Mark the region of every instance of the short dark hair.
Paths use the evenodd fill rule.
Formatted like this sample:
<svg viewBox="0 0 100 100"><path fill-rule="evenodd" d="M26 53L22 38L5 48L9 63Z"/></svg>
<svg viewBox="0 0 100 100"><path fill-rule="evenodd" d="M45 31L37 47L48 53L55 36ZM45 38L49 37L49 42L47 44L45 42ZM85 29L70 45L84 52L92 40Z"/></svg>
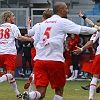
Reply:
<svg viewBox="0 0 100 100"><path fill-rule="evenodd" d="M100 22L100 19L98 19L97 22Z"/></svg>
<svg viewBox="0 0 100 100"><path fill-rule="evenodd" d="M62 8L63 8L63 6L64 2L56 2L53 6L53 10L54 14L55 14L59 13L59 9Z"/></svg>
<svg viewBox="0 0 100 100"><path fill-rule="evenodd" d="M43 17L46 19L51 17L52 15L52 11L48 9L43 12Z"/></svg>

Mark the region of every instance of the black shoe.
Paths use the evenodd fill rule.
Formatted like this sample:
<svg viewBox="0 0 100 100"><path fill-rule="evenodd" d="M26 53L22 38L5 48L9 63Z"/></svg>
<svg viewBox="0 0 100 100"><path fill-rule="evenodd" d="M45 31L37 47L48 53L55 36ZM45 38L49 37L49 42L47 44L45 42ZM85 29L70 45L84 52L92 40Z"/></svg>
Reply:
<svg viewBox="0 0 100 100"><path fill-rule="evenodd" d="M100 93L100 87L97 87L96 89L96 93Z"/></svg>
<svg viewBox="0 0 100 100"><path fill-rule="evenodd" d="M88 86L81 86L81 88L85 90L89 90L90 89L90 85L86 85Z"/></svg>
<svg viewBox="0 0 100 100"><path fill-rule="evenodd" d="M23 73L18 74L21 76L19 77L25 78L25 74Z"/></svg>
<svg viewBox="0 0 100 100"><path fill-rule="evenodd" d="M22 94L18 94L20 95L16 95L16 97L19 98L17 99L22 98Z"/></svg>

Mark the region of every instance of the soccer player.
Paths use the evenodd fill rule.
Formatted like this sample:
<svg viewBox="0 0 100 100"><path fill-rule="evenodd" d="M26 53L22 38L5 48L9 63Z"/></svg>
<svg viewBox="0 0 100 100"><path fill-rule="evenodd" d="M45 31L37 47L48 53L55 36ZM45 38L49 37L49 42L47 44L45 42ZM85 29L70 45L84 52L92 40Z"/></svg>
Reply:
<svg viewBox="0 0 100 100"><path fill-rule="evenodd" d="M34 34L38 34L39 34L38 30L39 30L39 25L42 23L38 23L31 28L33 29L30 29L31 20L28 18L27 24L28 22L28 29L27 27L28 32L28 36L32 38L28 39L30 42L32 39L33 37L34 39ZM24 89L25 89L29 88L29 92L31 92L33 89L34 81L33 83L34 79L34 74L31 74L27 82L24 87ZM42 17L42 21L46 20L46 19L51 17L52 15L52 14L51 10L48 9L44 11ZM34 68L34 62L35 64L34 58L36 54L36 49L34 48L36 47L32 48L31 52L32 56L33 61L32 59L33 65L33 70ZM20 39L23 40L25 41L25 39ZM34 41L35 40L33 40L33 41ZM33 73L34 73L34 72L33 71ZM37 33L37 32L38 32L38 33Z"/></svg>
<svg viewBox="0 0 100 100"><path fill-rule="evenodd" d="M100 63L99 65L100 59L100 46L98 45L95 58L94 57L94 61L91 67L91 72L93 75L93 77L90 83L89 97L89 100L93 100L93 96L96 89L97 81L99 77L100 73ZM99 39L98 41L99 43L100 44L100 32L97 32L97 34L93 34L90 40L91 41L89 41L81 48L77 47L77 50L74 50L74 53L77 54L81 53L82 51L88 48L93 45L93 42L94 44L96 40Z"/></svg>
<svg viewBox="0 0 100 100"><path fill-rule="evenodd" d="M83 15L81 11L80 10L79 17L80 17L84 19L88 24L96 28L98 28L99 25L100 27L100 19L98 19L96 24L95 24L89 19ZM96 91L98 94L100 91L100 81L97 86ZM82 86L83 89L88 90L89 90L90 86L91 85L86 85L88 86Z"/></svg>
<svg viewBox="0 0 100 100"><path fill-rule="evenodd" d="M63 90L66 82L65 67L63 53L63 45L65 38L66 34L69 33L75 33L79 34L80 33L84 33L89 32L87 33L92 34L98 30L96 28L92 28L84 26L82 26L78 25L67 19L66 19L68 11L67 5L63 2L56 2L53 7L53 9L54 15L41 23L39 27L39 33L41 34L35 34L34 36L34 40L36 51L36 55L34 59L35 60L34 73L34 82L36 87L36 91L33 91L29 93L29 95L30 99L34 100L35 99L43 99L45 96L46 90L49 83L50 82L52 89L55 89L55 93L54 98L53 100L62 100L63 98Z"/></svg>
<svg viewBox="0 0 100 100"><path fill-rule="evenodd" d="M71 77L70 77L66 80L75 80L76 79L78 75L78 71L79 67L78 64L79 66L78 62L79 58L79 55L73 54L73 52L72 51L76 49L76 46L79 46L80 40L80 39L79 35L73 34L72 33L68 42L67 49L67 50L71 52L72 63L73 67L73 71Z"/></svg>
<svg viewBox="0 0 100 100"><path fill-rule="evenodd" d="M16 80L14 79L15 65L17 52L15 44L15 37L17 40L18 36L21 37L21 34L18 28L14 23L16 17L15 16L13 13L14 12L8 11L4 11L6 12L2 12L1 17L1 18L4 23L0 25L0 66L4 68L6 70L6 74L5 74L1 77L0 78L0 83L6 81L8 81L10 83L16 94L17 98L21 98L22 96L20 92L18 90Z"/></svg>

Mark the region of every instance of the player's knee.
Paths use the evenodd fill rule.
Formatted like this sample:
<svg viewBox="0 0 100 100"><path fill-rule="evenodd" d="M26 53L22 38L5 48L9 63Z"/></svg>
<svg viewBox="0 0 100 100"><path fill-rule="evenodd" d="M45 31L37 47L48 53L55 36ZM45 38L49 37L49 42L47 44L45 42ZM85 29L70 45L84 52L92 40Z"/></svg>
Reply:
<svg viewBox="0 0 100 100"><path fill-rule="evenodd" d="M7 71L7 74L11 74L14 78L14 71Z"/></svg>
<svg viewBox="0 0 100 100"><path fill-rule="evenodd" d="M40 100L44 98L45 96L45 94L41 94Z"/></svg>
<svg viewBox="0 0 100 100"><path fill-rule="evenodd" d="M9 81L10 80L13 78L12 74L8 73L6 74Z"/></svg>
<svg viewBox="0 0 100 100"><path fill-rule="evenodd" d="M63 94L63 87L58 87L60 88L56 88L55 91L56 94L62 96Z"/></svg>

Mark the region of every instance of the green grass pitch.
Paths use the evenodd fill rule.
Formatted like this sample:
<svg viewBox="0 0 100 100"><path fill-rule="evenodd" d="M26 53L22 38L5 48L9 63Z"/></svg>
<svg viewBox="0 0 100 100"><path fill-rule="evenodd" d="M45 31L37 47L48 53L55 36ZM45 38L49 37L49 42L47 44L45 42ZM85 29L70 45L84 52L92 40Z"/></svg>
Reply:
<svg viewBox="0 0 100 100"><path fill-rule="evenodd" d="M82 84L84 86L89 84L89 81L70 81L66 82L66 85L65 85L63 97L64 97L63 100L88 100L88 91L86 90L81 89ZM0 100L18 100L16 97L14 92L11 86L8 82L3 82L5 83L0 83ZM44 99L42 100L53 100L54 94L54 90L51 89L50 84L47 89L46 95ZM17 79L16 81L18 85L18 88L22 94L23 91L26 91L23 89L25 82L28 80L19 80ZM95 93L94 96L94 100L100 100L100 93ZM19 100L21 100L20 98ZM34 88L35 90L35 87Z"/></svg>

